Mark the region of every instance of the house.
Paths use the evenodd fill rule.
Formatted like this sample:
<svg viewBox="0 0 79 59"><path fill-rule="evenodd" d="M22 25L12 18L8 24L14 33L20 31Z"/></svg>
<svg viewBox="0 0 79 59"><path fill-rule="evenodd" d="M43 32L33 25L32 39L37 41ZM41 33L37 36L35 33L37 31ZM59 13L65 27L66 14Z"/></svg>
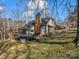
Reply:
<svg viewBox="0 0 79 59"><path fill-rule="evenodd" d="M41 30L40 35L48 35L53 33L55 29L56 25L56 24L53 18L49 17L45 17L47 18L41 18L41 25L40 30L41 28L40 32ZM28 22L28 24L25 24L25 27L28 27L30 29L30 33L33 34L35 33L35 20L31 20L33 21Z"/></svg>
<svg viewBox="0 0 79 59"><path fill-rule="evenodd" d="M55 29L56 24L53 18L49 17L45 17L47 18L42 18L41 21L42 21L41 32L42 35L48 35L53 34L53 33Z"/></svg>
<svg viewBox="0 0 79 59"><path fill-rule="evenodd" d="M19 32L15 33L14 36L18 38L25 39L32 39L30 40L35 39L39 39L45 36L49 36L50 35L51 36L54 32L56 25L56 24L53 18L49 17L41 18L40 14L38 12L36 15L36 19L28 22L28 23L23 26L19 28ZM40 38L40 36L41 36L41 37Z"/></svg>

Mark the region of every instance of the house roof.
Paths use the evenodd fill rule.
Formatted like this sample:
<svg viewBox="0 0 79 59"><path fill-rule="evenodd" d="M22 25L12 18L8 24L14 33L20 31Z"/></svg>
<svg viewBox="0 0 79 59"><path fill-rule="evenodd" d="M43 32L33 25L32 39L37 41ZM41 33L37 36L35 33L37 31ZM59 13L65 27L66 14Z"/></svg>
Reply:
<svg viewBox="0 0 79 59"><path fill-rule="evenodd" d="M29 30L29 28L24 26L24 27L19 28L19 30Z"/></svg>
<svg viewBox="0 0 79 59"><path fill-rule="evenodd" d="M30 25L34 25L35 24L35 20L33 20L27 23Z"/></svg>
<svg viewBox="0 0 79 59"><path fill-rule="evenodd" d="M44 17L46 18L41 18L42 23L48 23L50 19L54 21L54 19L50 17ZM33 25L35 22L35 20L33 20L28 23L28 24Z"/></svg>
<svg viewBox="0 0 79 59"><path fill-rule="evenodd" d="M24 25L24 26L20 28L18 29L23 29L28 30L32 27L33 23L33 21L29 22L29 23Z"/></svg>
<svg viewBox="0 0 79 59"><path fill-rule="evenodd" d="M42 25L45 25L46 24L51 20L55 22L53 18L49 17L45 17L47 18L42 18L41 21L42 21Z"/></svg>
<svg viewBox="0 0 79 59"><path fill-rule="evenodd" d="M55 22L53 18L49 17L45 17L47 18L41 18L41 21L42 25L46 25L49 21L50 19L54 21ZM26 26L24 27L31 28L31 25L32 27L35 23L35 20L31 20L33 21L27 22L29 23L24 25Z"/></svg>

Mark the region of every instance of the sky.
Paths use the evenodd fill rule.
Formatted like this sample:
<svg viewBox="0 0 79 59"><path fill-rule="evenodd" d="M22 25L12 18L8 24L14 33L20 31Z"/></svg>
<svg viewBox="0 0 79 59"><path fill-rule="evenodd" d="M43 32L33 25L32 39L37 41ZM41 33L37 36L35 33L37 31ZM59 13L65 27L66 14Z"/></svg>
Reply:
<svg viewBox="0 0 79 59"><path fill-rule="evenodd" d="M69 16L69 12L73 11L76 6L77 3L76 0L39 0L39 4L38 4L38 0L32 0L34 1L30 0L0 0L0 10L1 12L4 8L5 9L6 17L7 18L21 18L25 19L23 18L28 19L34 19L34 17L37 11L37 6L39 5L39 7L38 7L40 14L41 12L42 17L45 17L45 15L49 16L57 20L64 20ZM16 17L16 12L18 14ZM56 3L57 1L57 5ZM71 11L68 11L69 10Z"/></svg>

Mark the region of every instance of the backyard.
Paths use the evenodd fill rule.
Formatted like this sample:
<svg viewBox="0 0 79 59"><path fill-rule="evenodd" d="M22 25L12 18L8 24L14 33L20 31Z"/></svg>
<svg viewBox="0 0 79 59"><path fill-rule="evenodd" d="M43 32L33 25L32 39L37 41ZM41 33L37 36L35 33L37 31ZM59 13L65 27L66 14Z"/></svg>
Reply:
<svg viewBox="0 0 79 59"><path fill-rule="evenodd" d="M74 30L70 30L68 31L64 34L68 34L63 37L52 38L51 40L51 38L44 40L41 39L40 42L32 41L27 41L26 43L22 43L18 41L14 40L12 40L0 43L0 59L4 58L5 59L5 58L8 59L79 59L79 47L75 47L75 44L71 42L74 40L74 39L76 35L76 31ZM69 43L64 43L67 42ZM61 43L63 44L60 44Z"/></svg>
<svg viewBox="0 0 79 59"><path fill-rule="evenodd" d="M79 59L79 19L79 0L0 0L0 59Z"/></svg>

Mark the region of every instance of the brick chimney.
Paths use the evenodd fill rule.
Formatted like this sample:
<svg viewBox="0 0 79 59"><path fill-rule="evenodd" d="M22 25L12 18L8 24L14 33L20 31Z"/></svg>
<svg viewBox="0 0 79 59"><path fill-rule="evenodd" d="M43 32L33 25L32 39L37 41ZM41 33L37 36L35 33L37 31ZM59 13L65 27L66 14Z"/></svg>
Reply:
<svg viewBox="0 0 79 59"><path fill-rule="evenodd" d="M35 33L36 35L40 35L41 31L41 14L39 13L37 13L35 17L35 23L34 27Z"/></svg>

